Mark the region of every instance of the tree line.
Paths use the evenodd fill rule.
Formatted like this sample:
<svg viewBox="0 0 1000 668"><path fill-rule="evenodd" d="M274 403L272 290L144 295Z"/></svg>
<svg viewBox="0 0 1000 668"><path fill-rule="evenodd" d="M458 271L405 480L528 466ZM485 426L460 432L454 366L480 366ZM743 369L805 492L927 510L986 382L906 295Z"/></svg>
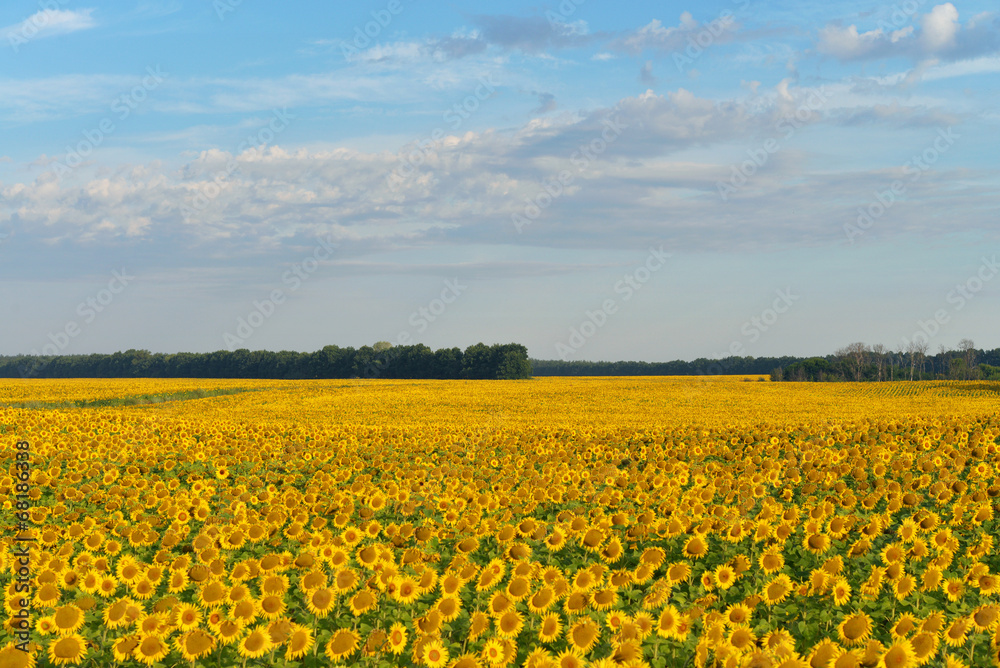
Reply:
<svg viewBox="0 0 1000 668"><path fill-rule="evenodd" d="M526 347L520 344L471 345L464 350L456 347L433 350L423 344L394 346L386 341L357 348L329 345L316 352L227 350L205 353L152 353L147 350L130 350L108 354L41 356L24 355L0 356L0 378L215 378L282 379L379 378L400 379L522 379L531 377L531 367Z"/></svg>
<svg viewBox="0 0 1000 668"><path fill-rule="evenodd" d="M699 375L767 375L775 368L787 366L805 358L788 356L780 357L746 357L732 356L720 359L699 358L692 361L649 362L631 361L620 361L616 362L598 361L531 360L534 376L676 376Z"/></svg>
<svg viewBox="0 0 1000 668"><path fill-rule="evenodd" d="M770 374L771 381L843 381L874 382L902 380L1000 380L1000 348L988 351L977 349L971 340L963 339L956 350L950 350L941 345L937 354L929 354L927 341L915 341L894 350L880 344L868 345L862 342L852 343L830 355L799 360L787 365L777 365Z"/></svg>

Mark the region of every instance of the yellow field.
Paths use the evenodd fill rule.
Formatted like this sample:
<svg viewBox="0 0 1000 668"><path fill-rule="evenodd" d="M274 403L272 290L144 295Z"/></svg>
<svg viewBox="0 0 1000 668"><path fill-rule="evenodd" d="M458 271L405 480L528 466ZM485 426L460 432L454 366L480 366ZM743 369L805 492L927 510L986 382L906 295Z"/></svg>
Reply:
<svg viewBox="0 0 1000 668"><path fill-rule="evenodd" d="M1000 665L1000 559L995 541L1000 492L1000 383L805 384L757 382L756 378L550 378L527 381L272 381L214 380L0 381L0 449L9 473L0 480L0 583L5 589L0 665L234 665L595 666L977 666Z"/></svg>

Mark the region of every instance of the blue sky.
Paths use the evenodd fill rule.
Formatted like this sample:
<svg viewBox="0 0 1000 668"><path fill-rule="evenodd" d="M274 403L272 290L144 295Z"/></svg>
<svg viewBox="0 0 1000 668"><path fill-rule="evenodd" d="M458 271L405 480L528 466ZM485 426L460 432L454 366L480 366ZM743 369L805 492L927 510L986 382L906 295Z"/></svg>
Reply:
<svg viewBox="0 0 1000 668"><path fill-rule="evenodd" d="M134 347L166 352L235 348L313 350L329 344L418 341L435 347L518 341L538 358L671 360L726 355L824 354L858 339L895 348L924 330L933 352L971 337L980 347L997 348L998 149L1000 145L1000 15L989 2L804 2L612 3L584 0L544 3L298 2L291 6L249 0L105 2L15 0L0 7L0 354L110 352Z"/></svg>

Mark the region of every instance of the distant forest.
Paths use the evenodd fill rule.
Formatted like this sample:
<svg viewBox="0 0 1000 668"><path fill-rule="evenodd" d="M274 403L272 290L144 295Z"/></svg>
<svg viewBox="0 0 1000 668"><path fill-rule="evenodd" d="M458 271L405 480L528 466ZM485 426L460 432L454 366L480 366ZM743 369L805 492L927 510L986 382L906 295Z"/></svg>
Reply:
<svg viewBox="0 0 1000 668"><path fill-rule="evenodd" d="M544 360L532 359L533 375L538 376L677 376L700 375L746 375L750 374L767 375L777 368L790 365L804 359L799 357L728 357L721 359L700 358L693 361L647 362L629 361L607 362Z"/></svg>
<svg viewBox="0 0 1000 668"><path fill-rule="evenodd" d="M531 377L531 368L526 348L519 344L472 345L464 350L456 347L434 351L422 344L393 346L386 341L356 349L329 345L316 352L225 350L208 353L152 353L146 350L131 350L109 354L46 356L0 356L0 378L245 378L278 379L381 378L400 379L519 379Z"/></svg>
<svg viewBox="0 0 1000 668"><path fill-rule="evenodd" d="M942 349L936 354L928 354L926 345L918 344L894 351L880 345L869 346L862 343L855 343L824 357L730 357L719 359L700 358L692 361L650 362L625 361L603 362L549 360L531 359L534 376L647 376L734 375L769 375L772 381L871 381L948 379L985 380L1000 380L1000 348L988 351L976 349L970 340L962 340L959 350Z"/></svg>
<svg viewBox="0 0 1000 668"><path fill-rule="evenodd" d="M964 339L959 344L958 350L949 350L941 346L937 354L928 354L928 345L923 342L912 343L904 349L890 350L881 345L868 345L861 342L853 343L839 350L833 355L803 359L788 365L777 365L770 375L772 381L872 381L876 382L899 380L1000 380L1000 348L988 351L976 349L972 340Z"/></svg>
<svg viewBox="0 0 1000 668"><path fill-rule="evenodd" d="M928 354L925 346L913 346L905 350L890 351L883 346L855 343L824 357L729 357L721 359L700 358L692 361L650 362L627 361L601 362L529 359L526 347L519 344L476 344L465 349L446 348L435 351L422 344L397 346L382 342L356 349L331 345L315 352L228 350L205 353L152 353L144 349L107 354L47 356L0 356L0 378L246 378L281 379L378 378L403 379L523 379L535 376L684 376L707 375L768 375L772 381L873 381L949 379L968 380L1000 380L1000 348L988 351L977 349L966 339L957 351L942 349L936 354Z"/></svg>

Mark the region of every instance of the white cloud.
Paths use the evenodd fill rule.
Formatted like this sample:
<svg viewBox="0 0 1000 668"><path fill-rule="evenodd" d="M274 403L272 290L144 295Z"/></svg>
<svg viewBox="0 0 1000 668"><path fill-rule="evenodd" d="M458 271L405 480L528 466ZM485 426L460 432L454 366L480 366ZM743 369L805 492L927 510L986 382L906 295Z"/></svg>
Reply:
<svg viewBox="0 0 1000 668"><path fill-rule="evenodd" d="M954 5L950 3L936 6L922 18L922 29L921 40L923 48L929 53L937 53L954 45L955 40L960 28L958 20L958 12Z"/></svg>
<svg viewBox="0 0 1000 668"><path fill-rule="evenodd" d="M611 44L612 49L633 54L638 54L648 51L675 52L687 47L691 38L702 31L713 42L726 42L738 28L731 12L723 14L705 25L694 19L690 12L682 12L677 26L664 26L660 20L654 19L648 24L623 36Z"/></svg>
<svg viewBox="0 0 1000 668"><path fill-rule="evenodd" d="M890 23L883 20L877 28L862 33L854 24L847 26L829 25L819 30L817 51L843 61L858 61L900 57L921 61L931 58L953 60L966 59L1000 52L1000 22L995 14L986 13L978 15L964 25L960 24L958 9L950 2L934 6L929 13L911 19L920 23L919 33L912 25L904 25L901 19Z"/></svg>
<svg viewBox="0 0 1000 668"><path fill-rule="evenodd" d="M48 37L70 33L95 27L97 22L92 18L93 8L77 10L59 10L45 9L38 12L19 23L4 27L0 27L0 38L14 44L21 44L35 38Z"/></svg>
<svg viewBox="0 0 1000 668"><path fill-rule="evenodd" d="M809 91L786 82L745 102L708 100L681 88L663 95L650 91L583 115L552 114L510 131L486 130L449 137L421 153L419 164L406 165L418 145L409 143L397 152L275 147L236 155L209 149L176 171L155 163L118 167L81 167L60 180L49 173L29 182L0 184L0 225L12 228L25 239L115 246L140 241L193 258L267 253L330 232L346 244L366 248L398 248L440 244L507 243L560 247L627 247L655 237L685 248L737 248L748 244L805 243L841 238L847 202L869 199L872 184L892 180L881 173L810 173L801 154L789 149L775 154L753 182L725 205L718 199L717 182L727 179L732 165L675 157L679 152L702 147L749 146L775 134L775 122L802 103ZM988 232L994 223L985 212L995 210L996 189L962 200L952 183L970 181L968 176L928 175L907 194L929 197L929 206L899 205L908 231L935 230L945 206L951 206L949 220L962 220L966 229ZM872 109L814 113L806 122L923 124L935 119L930 111L883 104ZM574 180L524 235L516 235L510 217L543 191L541 185L565 169ZM609 125L622 127L621 134L593 159L579 163L581 149L612 131ZM385 178L396 169L407 174L393 184Z"/></svg>

